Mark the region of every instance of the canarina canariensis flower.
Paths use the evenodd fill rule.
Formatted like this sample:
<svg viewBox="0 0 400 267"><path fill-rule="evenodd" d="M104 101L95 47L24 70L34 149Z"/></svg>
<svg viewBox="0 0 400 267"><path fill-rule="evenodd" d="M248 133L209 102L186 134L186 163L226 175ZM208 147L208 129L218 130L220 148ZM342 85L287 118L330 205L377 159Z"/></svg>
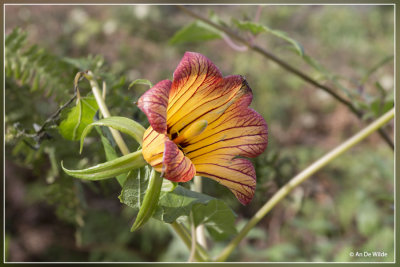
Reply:
<svg viewBox="0 0 400 267"><path fill-rule="evenodd" d="M173 75L173 81L167 80L160 81L140 97L137 105L147 116L151 126L145 131L143 139L143 158L167 179L176 182L187 182L197 175L210 178L229 188L241 203L247 205L253 198L256 185L256 174L252 163L246 158L259 156L267 146L267 125L262 116L252 109L248 107L252 100L252 91L244 78L239 75L234 75L223 77L218 68L206 57L198 53L186 52L175 71Z"/></svg>

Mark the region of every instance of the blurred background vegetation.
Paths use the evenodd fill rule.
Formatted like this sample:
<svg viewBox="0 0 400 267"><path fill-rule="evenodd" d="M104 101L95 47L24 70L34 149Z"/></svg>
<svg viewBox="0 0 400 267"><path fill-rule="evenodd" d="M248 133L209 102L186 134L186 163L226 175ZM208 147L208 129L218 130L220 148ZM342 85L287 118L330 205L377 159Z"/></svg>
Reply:
<svg viewBox="0 0 400 267"><path fill-rule="evenodd" d="M172 79L172 73L186 50L203 53L218 66L224 75L240 74L245 76L254 93L252 107L264 116L269 126L269 146L262 156L254 160L257 173L257 187L255 199L246 207L240 205L227 189L205 178L205 193L224 199L235 212L239 229L284 183L315 160L363 127L365 123L323 91L307 83L255 52L235 50L221 39L198 42L170 42L175 33L195 20L174 6L5 6L6 53L5 130L6 137L5 158L6 197L5 195L6 261L187 261L189 251L165 224L152 220L138 232L129 233L134 211L119 202L120 185L114 179L89 183L68 176L61 171L60 162L76 169L106 161L98 135L91 135L81 156L77 142L64 139L53 124L39 136L35 136L35 130L73 95L73 80L77 71L90 69L107 82L108 92L106 101L113 115L129 117L148 125L144 116L133 103L148 87L137 84L128 90L129 83L137 79L147 79L154 83L163 79ZM333 162L295 190L252 230L229 260L235 261L393 261L394 257L394 175L393 150L375 134ZM303 46L306 54L319 62L324 70L314 68L289 48L290 44L270 34L260 34L254 42L324 84L330 85L364 110L364 119L375 118L393 105L393 87L394 11L392 6L192 6L188 8L206 17L216 17L233 28L232 19L254 20L273 29L284 31ZM385 251L389 256L382 258L349 257L350 251ZM210 246L211 255L217 254L228 240ZM82 94L90 93L89 87L82 82ZM392 123L385 128L393 139Z"/></svg>

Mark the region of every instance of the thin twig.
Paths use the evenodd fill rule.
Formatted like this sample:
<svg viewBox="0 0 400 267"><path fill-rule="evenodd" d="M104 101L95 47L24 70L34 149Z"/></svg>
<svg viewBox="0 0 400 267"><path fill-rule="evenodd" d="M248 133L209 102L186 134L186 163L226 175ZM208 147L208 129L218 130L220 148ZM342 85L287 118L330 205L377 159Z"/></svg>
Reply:
<svg viewBox="0 0 400 267"><path fill-rule="evenodd" d="M64 109L68 107L77 96L79 97L79 93L78 82L83 78L82 73L77 73L77 74L74 79L74 95L52 115L48 118L46 120L36 133L36 137L37 136L41 135L45 128L50 122L54 122L54 121Z"/></svg>
<svg viewBox="0 0 400 267"><path fill-rule="evenodd" d="M226 34L222 33L222 37L225 42L233 49L240 52L244 52L248 50L248 46L243 45L239 45L233 42L231 38Z"/></svg>
<svg viewBox="0 0 400 267"><path fill-rule="evenodd" d="M270 52L257 45L250 42L244 38L238 35L230 29L223 26L219 25L181 5L176 6L183 11L191 16L208 24L221 31L233 39L245 45L250 49L256 52L273 61L279 65L283 68L299 77L305 81L321 89L349 108L359 119L362 119L363 113L359 110L350 102L338 94L331 88L327 86L320 83L301 71L295 68L279 58ZM394 150L394 145L390 138L387 134L383 129L379 129L379 133L385 142Z"/></svg>
<svg viewBox="0 0 400 267"><path fill-rule="evenodd" d="M75 91L75 92L71 99L70 99L64 104L53 114L48 118L46 120L43 124L39 129L36 134L37 135L38 135L45 130L45 128L50 122L54 122L55 118L56 120L57 118L62 111L66 108L73 102L77 95L77 91Z"/></svg>
<svg viewBox="0 0 400 267"><path fill-rule="evenodd" d="M270 59L288 71L293 73L309 83L315 86L320 88L325 91L339 101L350 108L355 114L360 112L354 108L352 104L343 98L339 95L332 89L326 86L319 83L315 80L304 73L288 64L274 55L270 52L262 48L255 44L250 44L247 40L236 34L236 33L229 29L215 23L199 15L187 8L183 6L178 6L181 10L190 15L206 23L223 32L232 38L242 43L247 46L251 49L257 52Z"/></svg>

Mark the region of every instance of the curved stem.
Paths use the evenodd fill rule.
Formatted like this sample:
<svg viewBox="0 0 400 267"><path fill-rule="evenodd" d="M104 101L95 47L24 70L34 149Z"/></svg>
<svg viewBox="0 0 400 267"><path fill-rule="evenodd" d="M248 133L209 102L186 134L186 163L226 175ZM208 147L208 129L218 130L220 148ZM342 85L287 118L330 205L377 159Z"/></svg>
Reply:
<svg viewBox="0 0 400 267"><path fill-rule="evenodd" d="M394 108L393 108L378 119L352 137L325 155L316 161L300 173L294 177L268 200L264 205L251 219L238 234L219 255L216 259L216 261L225 261L232 252L238 245L239 243L256 224L277 204L294 188L309 178L316 172L333 160L377 130L393 118L395 114Z"/></svg>
<svg viewBox="0 0 400 267"><path fill-rule="evenodd" d="M333 89L327 86L320 83L306 74L287 63L270 52L255 44L250 39L250 41L238 35L234 32L227 28L217 24L202 16L197 14L184 6L179 5L176 7L180 8L184 12L197 19L202 21L215 28L219 30L233 39L234 39L256 52L271 60L283 68L299 77L303 80L321 89L346 106L360 119L361 119L363 115L361 111L356 108L351 102L345 99L334 91ZM386 133L383 129L379 129L378 133L388 145L394 151L394 144Z"/></svg>
<svg viewBox="0 0 400 267"><path fill-rule="evenodd" d="M98 84L92 72L91 71L87 71L87 72L83 74L90 84L97 103L102 114L104 118L110 117L111 116L109 111L106 105ZM130 153L128 148L121 135L119 131L115 130L116 129L109 128L113 137L117 144L123 155L126 155Z"/></svg>

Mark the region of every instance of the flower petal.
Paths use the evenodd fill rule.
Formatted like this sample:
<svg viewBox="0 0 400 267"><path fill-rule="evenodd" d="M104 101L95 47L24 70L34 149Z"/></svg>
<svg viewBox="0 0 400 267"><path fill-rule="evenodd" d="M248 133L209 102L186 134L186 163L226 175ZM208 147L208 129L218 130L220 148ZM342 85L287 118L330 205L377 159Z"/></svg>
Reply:
<svg viewBox="0 0 400 267"><path fill-rule="evenodd" d="M255 111L248 107L253 97L250 90L248 93L242 96L238 101L233 104L216 120L210 123L205 131L191 140L183 149L186 156L190 158L196 166L196 158L207 157L216 154L221 154L234 156L255 157L262 153L265 149L268 142L267 125L264 119Z"/></svg>
<svg viewBox="0 0 400 267"><path fill-rule="evenodd" d="M189 99L196 91L201 84L204 90L205 85L211 84L222 79L222 75L218 68L211 62L208 58L201 54L192 52L186 52L174 72L173 77L174 78L170 94L170 100L169 104L172 106L179 102L184 102ZM169 106L168 110L173 113L176 111Z"/></svg>
<svg viewBox="0 0 400 267"><path fill-rule="evenodd" d="M166 135L158 133L150 126L144 133L142 154L145 160L159 172L162 172L165 178L175 182L186 182L192 179L196 172L195 168L189 158L185 157L183 153L174 142L169 139Z"/></svg>
<svg viewBox="0 0 400 267"><path fill-rule="evenodd" d="M160 173L162 170L162 165L165 142L164 141L169 140L167 136L163 134L161 134L156 131L150 126L145 132L143 138L143 142L142 147L143 145L142 153L145 160Z"/></svg>
<svg viewBox="0 0 400 267"><path fill-rule="evenodd" d="M191 140L183 148L184 153L192 162L196 166L197 174L211 178L228 187L235 195L241 203L245 205L250 202L254 194L256 182L255 170L252 164L249 160L242 158L237 158L235 156L254 157L262 153L265 149L267 145L267 125L263 118L256 112L248 107L252 100L252 95L250 90L234 103L217 119L208 125L207 129L202 133Z"/></svg>
<svg viewBox="0 0 400 267"><path fill-rule="evenodd" d="M229 155L214 155L209 157L203 157L197 160L195 164L197 172L197 175L208 177L216 181L229 188L232 192L243 205L248 204L252 199L254 195L256 184L256 174L253 165L249 160L242 158L233 158Z"/></svg>
<svg viewBox="0 0 400 267"><path fill-rule="evenodd" d="M186 182L190 180L195 176L196 172L195 166L192 163L189 158L187 158L174 142L169 139L165 141L165 147L164 151L162 172L164 177L174 182Z"/></svg>
<svg viewBox="0 0 400 267"><path fill-rule="evenodd" d="M199 120L206 120L209 124L217 119L227 110L229 106L236 102L241 96L247 93L248 88L243 85L244 79L238 75L230 76L223 79L209 90L208 94L197 95L187 102L188 104L183 105L179 111L173 116L168 115L167 123L171 133L177 132L181 132L192 123Z"/></svg>
<svg viewBox="0 0 400 267"><path fill-rule="evenodd" d="M167 110L169 94L172 82L168 80L163 80L158 83L151 88L144 94L139 98L138 102L138 106L146 115L150 123L154 130L160 133L165 134L167 133L167 125L166 121L167 115Z"/></svg>
<svg viewBox="0 0 400 267"><path fill-rule="evenodd" d="M218 117L227 108L234 98L241 94L243 78L238 75L231 76L223 78L217 67L208 59L200 54L187 52L178 66L174 74L174 80L171 88L168 109L168 115L167 122L170 133L177 133L194 121L205 114L211 112L212 117Z"/></svg>

